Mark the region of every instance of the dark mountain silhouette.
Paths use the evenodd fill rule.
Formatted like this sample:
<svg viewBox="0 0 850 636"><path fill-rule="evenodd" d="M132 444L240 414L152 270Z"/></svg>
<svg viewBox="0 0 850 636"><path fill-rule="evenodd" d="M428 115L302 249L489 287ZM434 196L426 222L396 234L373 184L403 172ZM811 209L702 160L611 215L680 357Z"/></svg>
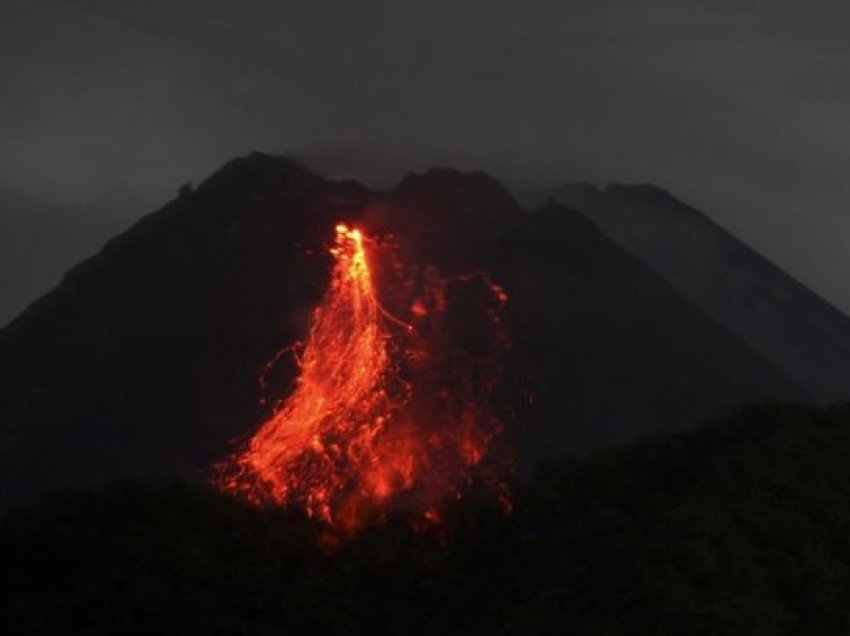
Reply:
<svg viewBox="0 0 850 636"><path fill-rule="evenodd" d="M554 203L537 211L503 239L492 269L511 292L514 302L509 305L520 351L526 356L526 366L536 374L537 421L521 430L529 445L550 444L550 454L557 455L565 450L582 451L633 438L646 431L687 427L716 413L718 408L740 402L802 395L767 362L681 297L662 279L605 236L581 214Z"/></svg>
<svg viewBox="0 0 850 636"><path fill-rule="evenodd" d="M799 282L712 221L707 216L664 191L651 185L611 185L603 189L587 184L574 184L545 193L583 212L609 236L660 274L683 295L770 360L818 399L826 402L850 398L850 319Z"/></svg>
<svg viewBox="0 0 850 636"><path fill-rule="evenodd" d="M655 274L608 239L576 212L554 207L526 216L501 184L483 174L441 169L410 176L389 192L375 193L353 182L330 182L286 159L256 154L230 162L196 189L182 187L177 198L107 244L99 254L70 271L60 285L0 332L0 481L6 502L57 487L96 484L120 477L179 476L197 480L208 476L211 464L231 450L231 440L247 437L268 411L259 402L257 378L264 363L283 345L304 337L310 311L324 291L330 263L325 247L338 219L356 219L371 231L393 230L407 257L453 272L485 267L507 286L518 368L526 370L536 403L521 414L523 460L529 465L544 454L575 452L633 437L648 430L689 425L739 401L769 398L799 399L805 394L765 360L681 298ZM275 396L286 390L294 374L293 361L283 360L270 379Z"/></svg>

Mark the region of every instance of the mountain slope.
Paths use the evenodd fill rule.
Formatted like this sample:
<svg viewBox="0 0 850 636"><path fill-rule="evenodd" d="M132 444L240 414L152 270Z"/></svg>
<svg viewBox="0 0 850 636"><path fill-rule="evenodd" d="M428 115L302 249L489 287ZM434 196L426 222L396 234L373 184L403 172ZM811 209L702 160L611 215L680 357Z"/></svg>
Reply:
<svg viewBox="0 0 850 636"><path fill-rule="evenodd" d="M665 191L649 185L611 185L603 189L587 184L575 184L546 193L583 212L609 236L667 279L681 294L752 346L820 400L830 401L850 398L850 319L697 210L679 201Z"/></svg>
<svg viewBox="0 0 850 636"><path fill-rule="evenodd" d="M257 377L275 351L305 337L310 313L325 289L330 262L325 248L337 220L358 220L369 232L394 231L406 257L451 273L485 267L508 287L518 355L541 398L517 428L530 431L523 461L531 465L542 455L581 450L633 437L646 430L690 424L738 401L770 397L796 399L805 395L759 356L685 302L666 284L574 213L547 212L528 220L502 185L483 174L440 169L409 177L389 192L372 192L355 183L332 183L287 160L254 153L228 164L194 190L184 188L179 197L110 242L99 254L70 271L61 284L0 332L0 500L15 500L56 487L95 484L121 477L180 476L197 480L208 477L211 465L230 451L233 440L244 439L270 411L260 401ZM269 378L271 398L284 394L295 372L293 359L283 358ZM554 236L563 241L554 248L546 242ZM548 425L535 428L528 423L544 419Z"/></svg>
<svg viewBox="0 0 850 636"><path fill-rule="evenodd" d="M803 393L760 356L675 293L668 283L603 234L579 212L554 204L531 213L529 219L503 238L492 268L515 302L509 306L520 351L526 356L526 367L535 371L535 397L538 420L521 432L528 445L548 444L550 456L566 450L582 451L633 438L648 431L684 428L716 414L719 408L745 401L803 397Z"/></svg>
<svg viewBox="0 0 850 636"><path fill-rule="evenodd" d="M305 257L293 238L309 241L309 229L335 208L330 202L338 188L286 161L256 155L231 162L193 192L187 192L107 244L99 254L70 271L57 289L45 296L0 333L0 422L3 431L1 467L6 496L16 491L37 492L60 485L92 484L119 476L174 475L205 478L211 463L228 452L230 440L245 434L259 419L257 371L280 345L303 335L309 309L321 295L325 259Z"/></svg>

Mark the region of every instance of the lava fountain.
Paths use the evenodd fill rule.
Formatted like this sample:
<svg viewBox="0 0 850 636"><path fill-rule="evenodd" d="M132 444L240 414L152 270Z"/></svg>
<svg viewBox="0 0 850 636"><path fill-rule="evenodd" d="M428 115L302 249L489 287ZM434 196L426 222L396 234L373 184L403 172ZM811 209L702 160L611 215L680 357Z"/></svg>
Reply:
<svg viewBox="0 0 850 636"><path fill-rule="evenodd" d="M404 313L399 317L383 308L377 293L372 260L373 252L388 249L349 225L338 224L331 253L334 259L329 287L319 306L314 310L309 335L297 354L299 373L292 392L282 400L241 451L224 463L216 480L221 488L258 504L278 504L303 508L308 516L350 533L395 511L410 515L417 523L437 523L447 501L461 497L468 488L488 487L508 506L505 487L501 479L507 465L501 423L493 403L498 383L499 358L508 344L501 327L501 312L507 296L482 273L441 280L433 267L406 273L388 296Z"/></svg>

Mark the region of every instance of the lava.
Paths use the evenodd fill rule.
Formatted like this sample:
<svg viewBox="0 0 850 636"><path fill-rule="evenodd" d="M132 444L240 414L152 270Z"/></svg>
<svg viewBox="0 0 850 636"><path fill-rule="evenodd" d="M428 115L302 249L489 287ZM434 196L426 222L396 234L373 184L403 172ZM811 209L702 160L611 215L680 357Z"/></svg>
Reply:
<svg viewBox="0 0 850 636"><path fill-rule="evenodd" d="M461 497L465 490L482 484L507 502L502 478L507 464L494 398L498 385L499 358L508 344L501 327L501 312L507 297L484 273L441 280L433 267L396 281L390 297L404 312L401 318L385 309L377 294L372 258L382 247L355 228L339 223L331 251L334 261L328 291L314 312L308 336L297 358L299 373L292 392L281 401L245 446L225 463L216 481L221 488L258 504L276 504L299 507L311 518L350 533L395 511L412 515L417 524L439 523L445 503Z"/></svg>

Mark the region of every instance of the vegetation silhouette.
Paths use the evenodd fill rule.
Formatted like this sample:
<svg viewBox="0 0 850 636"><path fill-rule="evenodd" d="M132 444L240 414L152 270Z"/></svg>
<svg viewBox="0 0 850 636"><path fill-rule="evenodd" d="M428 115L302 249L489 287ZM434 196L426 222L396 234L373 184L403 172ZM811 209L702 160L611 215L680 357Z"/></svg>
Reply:
<svg viewBox="0 0 850 636"><path fill-rule="evenodd" d="M2 631L6 634L518 634L847 634L850 622L850 404L820 409L790 403L745 407L726 420L689 432L658 436L582 458L549 462L532 483L515 487L513 515L505 516L494 501L470 498L452 507L441 532L416 533L399 517L368 529L328 551L317 539L320 528L287 510L255 508L202 487L176 483L121 483L103 490L56 493L34 505L7 510L0 533Z"/></svg>

